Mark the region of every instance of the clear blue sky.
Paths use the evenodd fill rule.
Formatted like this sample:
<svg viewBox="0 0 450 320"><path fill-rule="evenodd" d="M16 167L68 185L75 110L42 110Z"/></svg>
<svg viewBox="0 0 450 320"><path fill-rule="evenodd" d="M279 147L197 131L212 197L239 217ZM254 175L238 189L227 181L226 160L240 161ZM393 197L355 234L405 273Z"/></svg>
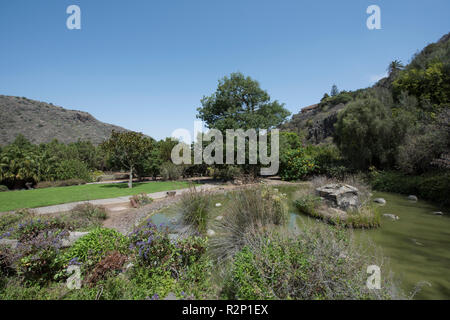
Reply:
<svg viewBox="0 0 450 320"><path fill-rule="evenodd" d="M203 95L210 95L216 88L218 79L237 70L256 79L272 98L284 103L291 112L298 112L300 108L317 102L335 82L340 89L350 90L369 86L384 74L388 63L395 58L407 62L416 51L450 31L450 0L415 1L411 0L370 0L315 1L217 0L156 1L150 0L0 0L0 94L22 96L52 103L71 109L87 111L100 120L145 133L159 139L169 135L176 127L192 130L197 108ZM82 30L68 30L66 26L66 8L72 4L80 5L82 15ZM366 26L366 7L374 3L381 7L382 30L368 30Z"/></svg>

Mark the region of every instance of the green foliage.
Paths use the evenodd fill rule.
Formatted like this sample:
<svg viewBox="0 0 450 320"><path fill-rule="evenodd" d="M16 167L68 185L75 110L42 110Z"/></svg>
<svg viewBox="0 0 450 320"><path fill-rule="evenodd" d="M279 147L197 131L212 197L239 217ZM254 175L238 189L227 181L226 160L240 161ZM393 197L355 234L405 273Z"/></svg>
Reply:
<svg viewBox="0 0 450 320"><path fill-rule="evenodd" d="M143 135L144 134L129 131L125 132L121 132L113 131L109 140L106 141L100 146L111 158L116 165L130 172L130 178L129 187L132 187L132 180L133 171L139 168L142 170L142 164L149 159L152 159L155 144L154 140Z"/></svg>
<svg viewBox="0 0 450 320"><path fill-rule="evenodd" d="M300 149L289 150L281 155L280 164L280 168L279 172L280 176L283 180L296 180L305 179L309 175L313 173L316 168L316 164L314 160L311 156L306 153L304 148L298 148Z"/></svg>
<svg viewBox="0 0 450 320"><path fill-rule="evenodd" d="M320 197L315 196L311 195L307 195L305 196L300 198L294 201L294 206L301 212L312 216L317 217L318 215L316 211L317 207L321 204L321 201Z"/></svg>
<svg viewBox="0 0 450 320"><path fill-rule="evenodd" d="M369 257L362 255L350 240L347 234L331 229L314 227L307 231L303 231L297 236L282 236L278 233L262 234L254 239L251 245L246 246L236 254L232 266L224 284L223 293L226 298L233 299L255 300L278 299L287 300L291 299L304 300L341 299L391 299L396 297L392 282L385 278L381 290L369 290L366 286L366 267Z"/></svg>
<svg viewBox="0 0 450 320"><path fill-rule="evenodd" d="M217 89L215 93L208 97L204 97L201 101L202 107L198 108L198 117L207 123L208 128L215 128L223 132L227 129L248 129L252 128L256 129L263 128L268 129L280 125L290 113L278 101L271 101L267 92L261 89L258 82L240 73L232 73L229 77L225 77L219 81Z"/></svg>
<svg viewBox="0 0 450 320"><path fill-rule="evenodd" d="M284 226L288 221L288 207L285 195L280 193L277 189L264 187L239 190L232 194L228 205L224 211L224 217L218 224L218 228L220 232L221 236L210 239L212 253L220 260L226 259L232 256L245 245L246 237L261 229L270 228L274 226Z"/></svg>
<svg viewBox="0 0 450 320"><path fill-rule="evenodd" d="M9 191L8 187L3 185L0 185L0 192L4 192Z"/></svg>
<svg viewBox="0 0 450 320"><path fill-rule="evenodd" d="M211 200L211 195L204 191L197 191L195 187L191 187L188 192L183 193L180 200L179 207L183 221L186 225L193 226L195 230L202 234L206 234L208 216L212 205Z"/></svg>
<svg viewBox="0 0 450 320"><path fill-rule="evenodd" d="M89 234L77 240L72 247L69 248L66 253L64 253L60 260L65 264L69 263L72 259L76 259L87 267L91 267L97 263L111 252L113 251L117 251L124 254L128 253L128 248L129 242L127 238L115 230L103 228L97 228L89 233Z"/></svg>
<svg viewBox="0 0 450 320"><path fill-rule="evenodd" d="M441 205L446 207L450 206L450 200L448 196L450 193L450 173L448 170L444 171L430 172L420 175L415 176L407 175L399 172L387 171L380 171L372 170L369 175L369 180L372 188L381 191L401 193L407 195L413 194L424 199L434 201Z"/></svg>
<svg viewBox="0 0 450 320"><path fill-rule="evenodd" d="M430 101L434 105L438 105L449 102L450 96L450 64L444 64L441 62L435 62L430 64L424 69L408 69L400 73L396 80L393 83L394 96L398 96L401 92L405 91L423 101L424 100Z"/></svg>
<svg viewBox="0 0 450 320"><path fill-rule="evenodd" d="M176 165L171 162L166 162L161 165L160 173L163 180L177 180L181 178L183 174L183 169L184 169L182 165Z"/></svg>
<svg viewBox="0 0 450 320"><path fill-rule="evenodd" d="M86 164L81 161L77 159L72 159L68 160L64 160L59 163L55 171L55 175L61 180L79 179L86 182L90 182L92 178L89 170Z"/></svg>
<svg viewBox="0 0 450 320"><path fill-rule="evenodd" d="M335 141L339 149L346 158L351 161L352 165L359 169L366 169L371 165L379 166L393 164L395 151L401 137L393 137L393 132L394 124L389 109L377 100L372 98L366 98L357 100L349 104L347 108L339 114L337 123L335 125L336 130Z"/></svg>

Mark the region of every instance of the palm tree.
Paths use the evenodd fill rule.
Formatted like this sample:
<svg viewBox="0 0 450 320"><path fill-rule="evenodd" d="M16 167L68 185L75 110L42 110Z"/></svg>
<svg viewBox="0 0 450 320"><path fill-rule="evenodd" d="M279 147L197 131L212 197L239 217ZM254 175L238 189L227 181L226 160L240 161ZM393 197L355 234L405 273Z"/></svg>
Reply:
<svg viewBox="0 0 450 320"><path fill-rule="evenodd" d="M397 71L401 71L404 67L400 60L393 60L389 65L387 70L389 74L389 75L399 72Z"/></svg>

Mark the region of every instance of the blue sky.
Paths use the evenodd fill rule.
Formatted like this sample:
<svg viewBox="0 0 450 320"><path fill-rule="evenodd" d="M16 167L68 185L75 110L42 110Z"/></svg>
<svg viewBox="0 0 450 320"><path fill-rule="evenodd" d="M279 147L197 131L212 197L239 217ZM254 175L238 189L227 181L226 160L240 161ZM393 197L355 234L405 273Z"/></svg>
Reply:
<svg viewBox="0 0 450 320"><path fill-rule="evenodd" d="M300 108L315 103L336 83L339 89L351 90L369 86L384 73L389 62L397 58L407 63L416 51L450 31L450 0L415 1L411 0L382 1L378 0L314 1L218 0L159 1L145 0L38 0L0 0L0 94L20 96L53 103L71 109L87 111L100 120L150 135L158 139L169 136L175 128L193 129L193 123L201 98L214 92L218 79L237 70L256 79L272 98L284 103L292 113L299 112ZM381 7L381 30L368 30L366 26L366 7L375 3ZM66 25L66 8L73 3L81 7L81 30L67 30Z"/></svg>

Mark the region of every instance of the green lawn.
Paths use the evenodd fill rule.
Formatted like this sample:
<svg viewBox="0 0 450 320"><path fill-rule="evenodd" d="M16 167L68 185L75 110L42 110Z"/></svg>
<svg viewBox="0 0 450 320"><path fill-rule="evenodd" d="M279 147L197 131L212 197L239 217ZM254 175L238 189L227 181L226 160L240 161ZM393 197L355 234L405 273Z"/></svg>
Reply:
<svg viewBox="0 0 450 320"><path fill-rule="evenodd" d="M79 201L112 198L143 193L150 193L169 190L179 189L188 187L189 183L180 181L152 181L154 182L134 183L132 189L129 189L126 183L112 184L95 184L74 186L49 188L17 191L0 192L0 212L9 211L24 208L33 208L52 205Z"/></svg>

